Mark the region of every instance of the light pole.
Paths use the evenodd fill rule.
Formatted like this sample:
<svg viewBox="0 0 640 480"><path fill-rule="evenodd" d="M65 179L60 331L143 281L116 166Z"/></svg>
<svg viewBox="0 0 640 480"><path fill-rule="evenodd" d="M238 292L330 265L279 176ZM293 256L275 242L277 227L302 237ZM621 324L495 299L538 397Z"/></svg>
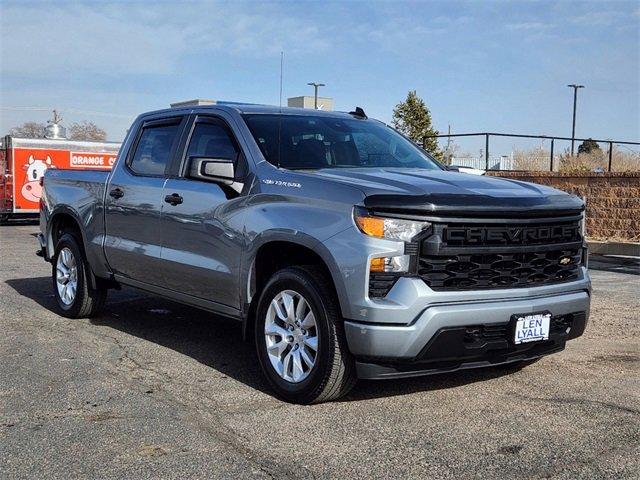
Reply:
<svg viewBox="0 0 640 480"><path fill-rule="evenodd" d="M318 88L326 85L322 83L311 82L306 85L313 86L314 88L314 109L318 109Z"/></svg>
<svg viewBox="0 0 640 480"><path fill-rule="evenodd" d="M574 90L573 111L572 134L571 152L571 156L573 156L574 152L575 133L576 117L577 94L578 88L584 88L584 85L571 84L566 86L573 88Z"/></svg>

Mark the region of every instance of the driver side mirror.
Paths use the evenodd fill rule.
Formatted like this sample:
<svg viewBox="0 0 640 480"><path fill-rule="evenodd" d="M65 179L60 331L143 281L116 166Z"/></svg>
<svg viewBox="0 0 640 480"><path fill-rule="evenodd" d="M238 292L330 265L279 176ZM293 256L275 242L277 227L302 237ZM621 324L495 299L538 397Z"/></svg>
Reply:
<svg viewBox="0 0 640 480"><path fill-rule="evenodd" d="M189 157L189 176L195 179L208 181L226 185L233 185L235 181L235 167L232 159L203 157Z"/></svg>

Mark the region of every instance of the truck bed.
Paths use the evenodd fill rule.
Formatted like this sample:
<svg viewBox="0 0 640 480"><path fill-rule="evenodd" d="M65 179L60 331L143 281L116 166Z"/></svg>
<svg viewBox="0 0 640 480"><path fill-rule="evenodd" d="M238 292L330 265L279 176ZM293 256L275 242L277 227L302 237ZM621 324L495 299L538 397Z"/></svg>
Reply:
<svg viewBox="0 0 640 480"><path fill-rule="evenodd" d="M105 265L105 260L102 245L104 234L104 198L107 179L110 171L89 170L48 169L44 177L44 190L43 201L50 207L46 210L51 214L58 212L62 209L75 217L80 223L86 252L90 265L99 270Z"/></svg>

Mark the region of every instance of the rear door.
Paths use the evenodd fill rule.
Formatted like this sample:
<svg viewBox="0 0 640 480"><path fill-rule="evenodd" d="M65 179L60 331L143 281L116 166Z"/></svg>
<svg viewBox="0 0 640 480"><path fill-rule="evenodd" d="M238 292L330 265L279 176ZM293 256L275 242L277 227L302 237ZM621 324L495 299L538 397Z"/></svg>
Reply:
<svg viewBox="0 0 640 480"><path fill-rule="evenodd" d="M189 157L209 157L231 159L235 162L236 181L243 182L246 171L246 160L232 131L223 117L197 115L191 122L182 161L177 169L176 176L168 179L164 188L165 205L160 227L163 237L162 257L164 261L165 284L169 288L189 295L235 308L240 308L239 273L243 241L243 196L229 187L207 181L192 179L187 177Z"/></svg>
<svg viewBox="0 0 640 480"><path fill-rule="evenodd" d="M162 239L160 221L164 204L162 194L167 175L174 158L187 117L182 115L173 117L146 120L141 126L127 157L122 164L117 165L107 187L105 220L106 224L105 254L113 273L141 282L154 285L162 285L161 262L161 245Z"/></svg>

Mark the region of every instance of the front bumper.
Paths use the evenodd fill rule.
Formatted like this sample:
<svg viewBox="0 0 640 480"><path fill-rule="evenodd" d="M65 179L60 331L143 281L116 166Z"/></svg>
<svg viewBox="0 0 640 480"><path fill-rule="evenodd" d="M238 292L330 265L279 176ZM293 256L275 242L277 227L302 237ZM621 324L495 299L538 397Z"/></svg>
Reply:
<svg viewBox="0 0 640 480"><path fill-rule="evenodd" d="M582 334L588 320L590 301L589 292L585 290L551 296L495 301L484 301L430 305L409 325L368 324L363 322L345 321L345 331L350 350L357 359L359 377L368 379L411 376L507 363L535 358L564 349L565 341ZM550 311L553 317L552 330L548 341L519 345L513 345L512 315L537 312Z"/></svg>
<svg viewBox="0 0 640 480"><path fill-rule="evenodd" d="M553 283L532 287L466 290L433 290L419 277L401 277L383 298L369 297L369 277L368 266L372 257L405 255L405 243L364 236L353 227L324 241L338 268L333 274L343 316L348 346L358 362L358 373L361 378L380 378L418 375L526 360L562 350L566 341L582 334L589 315L591 284L587 270L584 266L579 269L577 279L563 283ZM507 328L514 314L534 313L548 311L555 317L576 314L569 333L553 335L549 341L531 343L529 347L514 347L508 335L501 342L488 344L486 348L469 351L468 346L454 336L439 342L442 351L436 358L425 350L442 331L462 328L463 336L467 328L502 327Z"/></svg>

